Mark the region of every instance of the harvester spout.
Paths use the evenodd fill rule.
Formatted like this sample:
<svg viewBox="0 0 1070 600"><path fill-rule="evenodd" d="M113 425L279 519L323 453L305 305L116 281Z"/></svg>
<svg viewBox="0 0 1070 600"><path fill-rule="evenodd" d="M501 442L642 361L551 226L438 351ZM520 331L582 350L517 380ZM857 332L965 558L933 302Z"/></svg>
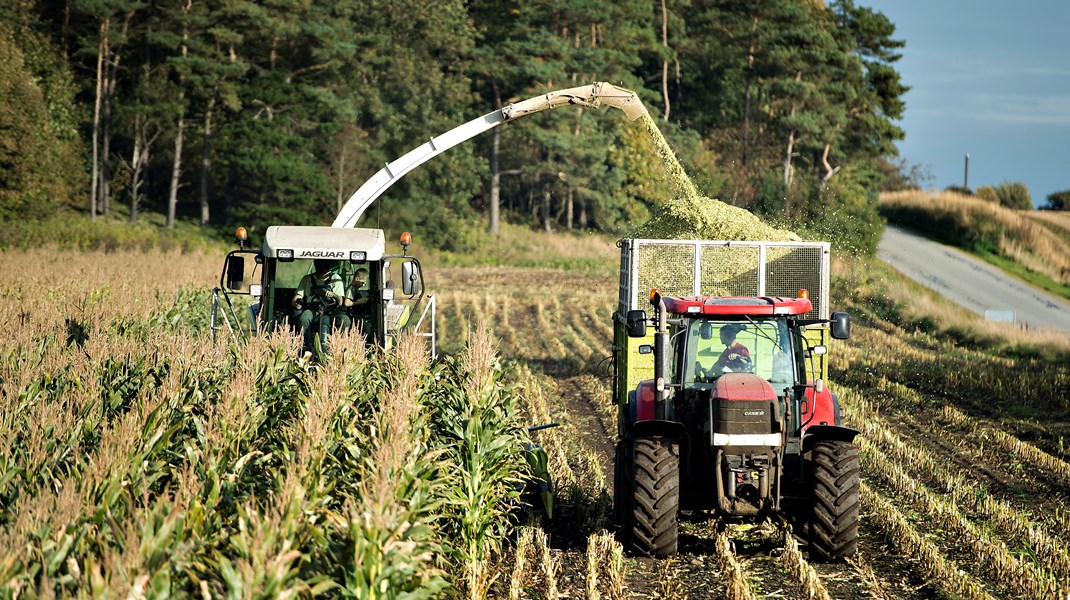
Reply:
<svg viewBox="0 0 1070 600"><path fill-rule="evenodd" d="M604 104L622 110L629 120L634 120L648 112L635 92L604 82L597 82L593 84L555 91L505 106L502 111L507 121L545 110L565 105L579 105L596 108Z"/></svg>
<svg viewBox="0 0 1070 600"><path fill-rule="evenodd" d="M621 109L629 120L635 120L647 112L637 95L632 91L604 82L598 82L593 84L551 92L512 104L472 120L436 137L388 164L365 182L350 198L342 208L332 225L334 227L353 227L366 209L393 184L411 170L447 150L505 122L546 110L567 105L580 105L590 107L609 106Z"/></svg>

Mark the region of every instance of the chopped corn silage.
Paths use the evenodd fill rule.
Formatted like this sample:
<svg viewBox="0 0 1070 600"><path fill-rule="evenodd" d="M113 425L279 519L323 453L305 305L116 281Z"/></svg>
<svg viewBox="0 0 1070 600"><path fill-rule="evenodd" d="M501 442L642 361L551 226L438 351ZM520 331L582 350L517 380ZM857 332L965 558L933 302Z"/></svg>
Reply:
<svg viewBox="0 0 1070 600"><path fill-rule="evenodd" d="M701 195L686 173L652 117L647 113L639 119L654 142L657 153L673 183L673 199L657 208L653 217L634 231L630 237L658 239L689 239L763 241L797 241L801 238L793 232L772 227L747 210Z"/></svg>

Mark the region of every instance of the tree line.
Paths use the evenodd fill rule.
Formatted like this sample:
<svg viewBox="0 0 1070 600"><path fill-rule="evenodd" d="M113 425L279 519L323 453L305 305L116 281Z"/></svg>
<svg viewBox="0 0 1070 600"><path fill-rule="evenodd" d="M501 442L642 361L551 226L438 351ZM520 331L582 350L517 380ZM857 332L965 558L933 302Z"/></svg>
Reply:
<svg viewBox="0 0 1070 600"><path fill-rule="evenodd" d="M0 91L0 219L26 219L52 213L57 203L77 208L93 218L118 212L134 223L147 211L212 225L327 224L352 192L384 164L433 136L510 102L567 87L605 80L637 91L702 192L799 229L845 238L862 251L876 245L876 191L893 166L906 89L894 67L904 42L894 39L894 24L881 13L846 0L627 0L609 3L592 0L341 0L334 2L274 0L8 0L0 10ZM415 228L438 247L462 249L487 225L496 232L501 219L554 230L581 229L621 233L644 219L672 194L642 132L617 114L569 107L513 123L447 152L404 178L369 213L365 220Z"/></svg>

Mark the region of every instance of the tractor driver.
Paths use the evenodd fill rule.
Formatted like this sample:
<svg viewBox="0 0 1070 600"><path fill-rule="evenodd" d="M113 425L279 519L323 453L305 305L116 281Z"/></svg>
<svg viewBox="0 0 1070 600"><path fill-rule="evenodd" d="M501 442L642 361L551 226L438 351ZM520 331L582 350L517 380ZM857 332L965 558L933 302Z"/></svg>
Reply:
<svg viewBox="0 0 1070 600"><path fill-rule="evenodd" d="M752 368L751 356L748 348L736 341L737 333L747 327L741 324L728 324L721 327L720 332L720 341L727 346L708 373L712 376L717 376L724 372L749 372Z"/></svg>
<svg viewBox="0 0 1070 600"><path fill-rule="evenodd" d="M346 297L344 284L341 277L334 269L336 262L324 259L315 259L313 271L302 278L295 292L292 303L301 332L308 338L310 327L319 316L318 324L323 327L325 318L331 327L342 328L350 326L350 320L341 308L352 305L352 301Z"/></svg>

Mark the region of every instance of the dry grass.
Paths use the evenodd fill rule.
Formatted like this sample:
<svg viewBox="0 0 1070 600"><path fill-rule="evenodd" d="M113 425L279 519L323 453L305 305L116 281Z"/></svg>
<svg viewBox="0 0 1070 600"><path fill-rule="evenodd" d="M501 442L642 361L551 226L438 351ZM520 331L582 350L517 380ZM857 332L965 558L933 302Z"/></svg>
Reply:
<svg viewBox="0 0 1070 600"><path fill-rule="evenodd" d="M586 553L587 557L587 570L586 587L588 599L593 600L622 600L626 597L624 587L624 563L623 548L613 535L603 530L589 536Z"/></svg>
<svg viewBox="0 0 1070 600"><path fill-rule="evenodd" d="M1024 213L1028 218L1048 224L1065 239L1070 239L1070 211L1050 211L1042 210L1040 211L1031 211Z"/></svg>

